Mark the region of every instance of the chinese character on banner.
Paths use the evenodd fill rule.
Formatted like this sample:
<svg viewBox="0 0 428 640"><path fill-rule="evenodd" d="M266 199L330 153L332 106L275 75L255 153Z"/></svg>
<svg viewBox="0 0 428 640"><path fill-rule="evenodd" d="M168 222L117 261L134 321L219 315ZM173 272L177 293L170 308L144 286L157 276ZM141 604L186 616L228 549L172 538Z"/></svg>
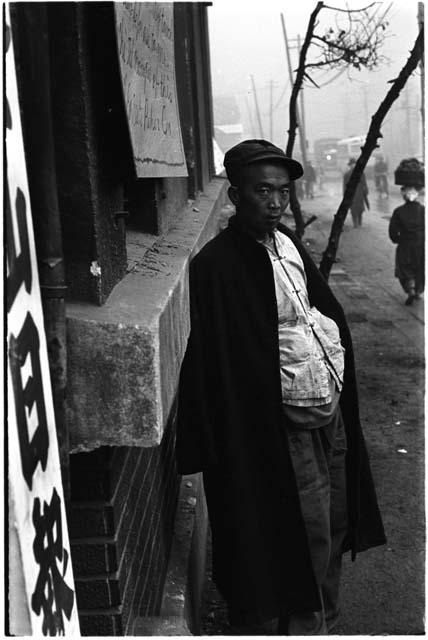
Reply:
<svg viewBox="0 0 428 640"><path fill-rule="evenodd" d="M55 635L60 631L64 633L63 611L68 619L70 619L73 606L74 596L73 590L68 587L64 579L69 558L67 550L63 548L61 501L54 487L50 504L44 503L42 514L39 497L34 500L33 519L36 534L33 547L35 560L39 564L40 569L35 589L32 598L32 608L38 614L43 611L43 623L42 630L45 635ZM58 562L62 567L62 573L58 567Z"/></svg>
<svg viewBox="0 0 428 640"><path fill-rule="evenodd" d="M7 279L8 395L8 538L9 630L12 635L80 635L62 484L45 333L44 327L21 125L9 8L6 4L4 32L6 83L5 110L5 204L7 243Z"/></svg>

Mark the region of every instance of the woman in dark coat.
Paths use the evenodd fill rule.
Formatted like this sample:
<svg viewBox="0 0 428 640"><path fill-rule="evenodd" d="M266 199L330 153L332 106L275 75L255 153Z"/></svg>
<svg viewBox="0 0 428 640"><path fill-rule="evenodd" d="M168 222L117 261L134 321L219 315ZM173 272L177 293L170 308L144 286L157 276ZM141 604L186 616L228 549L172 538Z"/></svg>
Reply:
<svg viewBox="0 0 428 640"><path fill-rule="evenodd" d="M393 243L397 244L395 267L395 275L399 280L403 289L408 295L405 304L410 306L415 299L419 299L424 290L425 272L425 208L417 200L419 189L415 186L403 186L401 190L405 203L394 210L389 226L389 236Z"/></svg>

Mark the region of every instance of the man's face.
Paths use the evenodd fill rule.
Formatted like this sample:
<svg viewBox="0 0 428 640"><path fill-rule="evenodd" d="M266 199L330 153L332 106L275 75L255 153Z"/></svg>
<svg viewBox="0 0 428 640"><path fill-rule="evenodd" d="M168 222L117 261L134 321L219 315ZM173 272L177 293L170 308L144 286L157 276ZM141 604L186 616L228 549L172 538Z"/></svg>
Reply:
<svg viewBox="0 0 428 640"><path fill-rule="evenodd" d="M289 192L290 178L287 170L282 164L266 161L248 165L242 172L239 187L230 187L229 196L236 208L237 215L243 225L252 236L259 240L265 239L277 226L289 202Z"/></svg>

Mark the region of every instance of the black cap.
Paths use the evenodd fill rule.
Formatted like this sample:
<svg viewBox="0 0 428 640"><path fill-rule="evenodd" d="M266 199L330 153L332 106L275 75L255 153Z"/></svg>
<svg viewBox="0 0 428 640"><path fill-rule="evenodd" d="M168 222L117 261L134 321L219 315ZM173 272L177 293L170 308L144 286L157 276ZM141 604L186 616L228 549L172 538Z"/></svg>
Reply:
<svg viewBox="0 0 428 640"><path fill-rule="evenodd" d="M302 165L294 159L287 157L281 149L266 140L253 139L242 141L227 151L224 158L224 165L228 179L232 184L236 184L241 168L250 164L265 160L281 161L287 169L291 180L296 180L304 174Z"/></svg>

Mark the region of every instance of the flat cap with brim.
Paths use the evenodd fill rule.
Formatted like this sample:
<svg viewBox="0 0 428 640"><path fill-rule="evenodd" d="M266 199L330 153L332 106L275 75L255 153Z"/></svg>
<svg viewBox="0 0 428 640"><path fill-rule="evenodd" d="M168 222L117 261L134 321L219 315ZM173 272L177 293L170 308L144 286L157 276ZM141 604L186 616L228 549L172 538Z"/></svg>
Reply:
<svg viewBox="0 0 428 640"><path fill-rule="evenodd" d="M292 181L301 177L304 173L302 165L297 161L286 156L282 150L268 141L260 139L244 140L226 152L223 163L229 180L232 184L235 184L240 172L243 167L257 162L269 160L282 163L286 168Z"/></svg>

